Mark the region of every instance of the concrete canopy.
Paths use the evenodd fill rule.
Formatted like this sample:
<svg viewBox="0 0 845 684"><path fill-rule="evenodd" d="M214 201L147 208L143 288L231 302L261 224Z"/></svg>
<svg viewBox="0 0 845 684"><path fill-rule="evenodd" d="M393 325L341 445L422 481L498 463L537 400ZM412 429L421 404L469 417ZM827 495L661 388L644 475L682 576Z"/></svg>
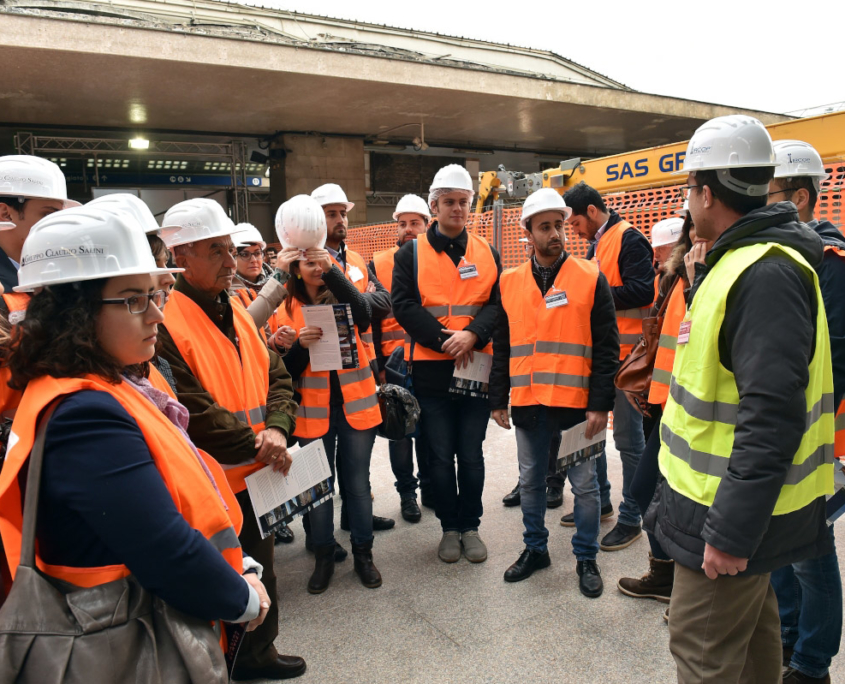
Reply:
<svg viewBox="0 0 845 684"><path fill-rule="evenodd" d="M715 116L738 112L734 108L639 93L581 67L576 79L548 78L496 69L475 69L423 60L379 56L371 52L257 38L249 32L212 28L185 30L161 23L100 17L62 17L55 13L3 10L5 79L0 87L0 122L11 124L229 133L264 137L278 131L311 132L373 138L381 132L400 127L383 138L404 143L419 135L419 127L402 124L425 123L425 140L431 145L545 152L593 157L687 139L700 123ZM787 118L783 116L749 111L767 124Z"/></svg>

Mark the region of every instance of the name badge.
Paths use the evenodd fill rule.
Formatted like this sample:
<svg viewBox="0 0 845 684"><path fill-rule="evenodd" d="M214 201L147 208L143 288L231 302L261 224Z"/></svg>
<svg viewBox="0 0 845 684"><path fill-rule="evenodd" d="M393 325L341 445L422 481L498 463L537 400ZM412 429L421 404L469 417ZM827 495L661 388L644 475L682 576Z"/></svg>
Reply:
<svg viewBox="0 0 845 684"><path fill-rule="evenodd" d="M561 292L560 291L548 294L544 297L545 301L546 309L551 309L566 305L568 304L567 296L565 291Z"/></svg>
<svg viewBox="0 0 845 684"><path fill-rule="evenodd" d="M479 273L475 264L467 264L458 268L461 280L478 277Z"/></svg>
<svg viewBox="0 0 845 684"><path fill-rule="evenodd" d="M680 344L687 344L689 340L690 336L691 325L692 321L686 321L681 323L677 343Z"/></svg>
<svg viewBox="0 0 845 684"><path fill-rule="evenodd" d="M347 272L352 283L358 282L363 279L364 275L360 268L356 266L350 266Z"/></svg>

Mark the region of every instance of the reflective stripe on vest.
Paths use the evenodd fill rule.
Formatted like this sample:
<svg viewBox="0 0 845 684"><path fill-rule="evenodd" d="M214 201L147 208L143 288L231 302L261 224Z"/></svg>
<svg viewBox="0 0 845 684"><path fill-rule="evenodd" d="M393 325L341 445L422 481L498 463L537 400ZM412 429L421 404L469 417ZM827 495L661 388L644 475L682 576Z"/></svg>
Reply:
<svg viewBox="0 0 845 684"><path fill-rule="evenodd" d="M668 398L669 387L680 325L686 312L686 305L683 290L683 283L678 283L671 292L670 299L667 305L657 351L649 393L648 402L654 404L664 404Z"/></svg>
<svg viewBox="0 0 845 684"><path fill-rule="evenodd" d="M394 316L390 315L381 320L381 353L386 359L397 347L404 346L405 333ZM376 276L390 293L392 290L392 281L395 262L395 255L399 248L395 246L390 249L378 252L373 257L373 264Z"/></svg>
<svg viewBox="0 0 845 684"><path fill-rule="evenodd" d="M220 406L229 411L240 421L250 426L255 434L263 430L269 384L269 356L267 348L256 328L253 320L242 306L240 299L230 298L234 326L239 346L239 350L205 314L197 304L180 292L173 290L165 309L165 326L192 373ZM223 464L232 489L237 493L247 488L243 478L264 466L251 456L241 464Z"/></svg>
<svg viewBox="0 0 845 684"><path fill-rule="evenodd" d="M345 267L333 257L331 257L334 264L338 266L347 278L361 293L365 293L369 282L369 271L366 263L360 254L352 250L346 249L344 254L346 265ZM367 350L368 358L372 360L376 358L372 334L370 331L365 333L358 333L357 337L361 338ZM364 277L353 282L350 273L350 266L356 266Z"/></svg>
<svg viewBox="0 0 845 684"><path fill-rule="evenodd" d="M344 413L351 427L359 431L375 427L381 423L381 413L378 403L375 380L366 350L356 325L356 340L359 362L359 368L336 371L343 398ZM300 399L294 436L310 439L321 437L329 431L331 390L329 371L312 371L310 364L295 383ZM305 325L301 302L292 299L279 309L282 325L288 325L300 331ZM290 302L290 313L287 309Z"/></svg>
<svg viewBox="0 0 845 684"><path fill-rule="evenodd" d="M468 232L466 253L461 263L476 265L478 276L461 279L458 269L446 252L438 252L429 244L426 232L416 238L415 250L417 282L422 307L449 330L463 330L481 310L487 302L498 277L498 270L488 242L483 238ZM443 360L453 360L452 356L415 344L414 361ZM492 354L492 342L481 351ZM406 361L410 356L410 345L405 345Z"/></svg>
<svg viewBox="0 0 845 684"><path fill-rule="evenodd" d="M746 269L768 254L784 255L803 267L812 278L818 302L822 301L817 275L798 252L781 245L766 243L730 250L715 265L701 285L690 310L683 319L692 323L688 343L677 346L669 393L661 425L660 470L671 488L682 495L705 506L712 505L722 477L729 467L734 443L734 432L738 417L739 393L734 376L722 366L716 342L724 320L728 294L733 285ZM819 306L816 322L815 352L809 366L809 383L804 393L807 409L804 434L774 508L773 515L782 515L799 510L820 497L833 492L833 389L829 334L823 306Z"/></svg>
<svg viewBox="0 0 845 684"><path fill-rule="evenodd" d="M621 287L623 283L618 263L621 251L623 234L628 230L637 230L627 221L622 220L606 230L597 243L594 257L611 287ZM620 360L626 357L642 335L642 319L648 317L652 308L650 304L641 308L616 311L617 323L620 335Z"/></svg>
<svg viewBox="0 0 845 684"><path fill-rule="evenodd" d="M585 408L588 403L592 353L591 327L590 322L599 272L596 264L569 255L563 263L554 281L553 291L566 293L567 304L549 309L532 273L532 262L528 261L517 267L503 272L500 281L502 304L508 319L510 335L510 362L511 405L516 406L540 405L560 407Z"/></svg>
<svg viewBox="0 0 845 684"><path fill-rule="evenodd" d="M35 439L37 415L57 397L85 390L101 391L112 395L135 421L141 431L154 463L178 510L192 528L201 533L239 574L243 571L242 552L238 538L243 520L240 508L218 464L201 452L200 456L208 468L207 472L179 430L148 398L126 383L114 385L99 376L88 376L81 378L56 378L44 376L30 382L24 395L20 411L13 425L14 443L10 448L0 478L0 530L10 567L15 574L19 563L22 525L22 494L18 476L27 461ZM49 565L37 558L37 565L48 575L81 587L92 587L128 576L131 572L124 564L93 568L78 568Z"/></svg>

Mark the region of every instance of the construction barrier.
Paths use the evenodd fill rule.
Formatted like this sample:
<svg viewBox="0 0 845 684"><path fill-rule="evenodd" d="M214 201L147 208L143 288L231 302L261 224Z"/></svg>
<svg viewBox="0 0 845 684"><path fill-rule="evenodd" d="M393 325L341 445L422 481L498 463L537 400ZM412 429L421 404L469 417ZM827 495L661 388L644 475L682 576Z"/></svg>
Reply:
<svg viewBox="0 0 845 684"><path fill-rule="evenodd" d="M650 238L651 226L663 219L671 217L682 207L681 189L678 185L659 188L610 194L604 197L605 203ZM506 207L501 210L500 234L501 240L494 239L494 210L471 214L468 226L469 230L483 237L498 247L504 268L518 266L525 258L524 244L518 241L524 234L519 224L520 207ZM842 230L845 223L842 202L842 192L845 185L845 163L836 163L825 168L831 176L823 182L815 213L818 220L828 220ZM397 243L397 224L393 222L355 227L348 231L347 245L362 255L368 263L375 252L390 248ZM567 228L568 240L566 249L576 256L583 257L587 254L588 243L575 235Z"/></svg>

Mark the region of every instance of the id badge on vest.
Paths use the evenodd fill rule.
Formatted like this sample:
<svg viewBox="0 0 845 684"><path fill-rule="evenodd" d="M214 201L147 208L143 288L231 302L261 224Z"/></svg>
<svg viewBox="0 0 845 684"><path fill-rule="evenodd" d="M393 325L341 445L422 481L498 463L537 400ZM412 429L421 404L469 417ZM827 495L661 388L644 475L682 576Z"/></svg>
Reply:
<svg viewBox="0 0 845 684"><path fill-rule="evenodd" d="M544 298L546 309L551 309L566 305L568 304L567 296L565 291L560 291L553 285Z"/></svg>
<svg viewBox="0 0 845 684"><path fill-rule="evenodd" d="M681 323L677 340L677 344L686 344L689 342L691 326L692 322L689 320Z"/></svg>
<svg viewBox="0 0 845 684"><path fill-rule="evenodd" d="M461 257L458 269L461 280L478 277L479 275L477 268L477 266L466 261L465 257Z"/></svg>
<svg viewBox="0 0 845 684"><path fill-rule="evenodd" d="M352 283L355 283L363 279L364 275L360 268L353 265L349 267L347 272Z"/></svg>

